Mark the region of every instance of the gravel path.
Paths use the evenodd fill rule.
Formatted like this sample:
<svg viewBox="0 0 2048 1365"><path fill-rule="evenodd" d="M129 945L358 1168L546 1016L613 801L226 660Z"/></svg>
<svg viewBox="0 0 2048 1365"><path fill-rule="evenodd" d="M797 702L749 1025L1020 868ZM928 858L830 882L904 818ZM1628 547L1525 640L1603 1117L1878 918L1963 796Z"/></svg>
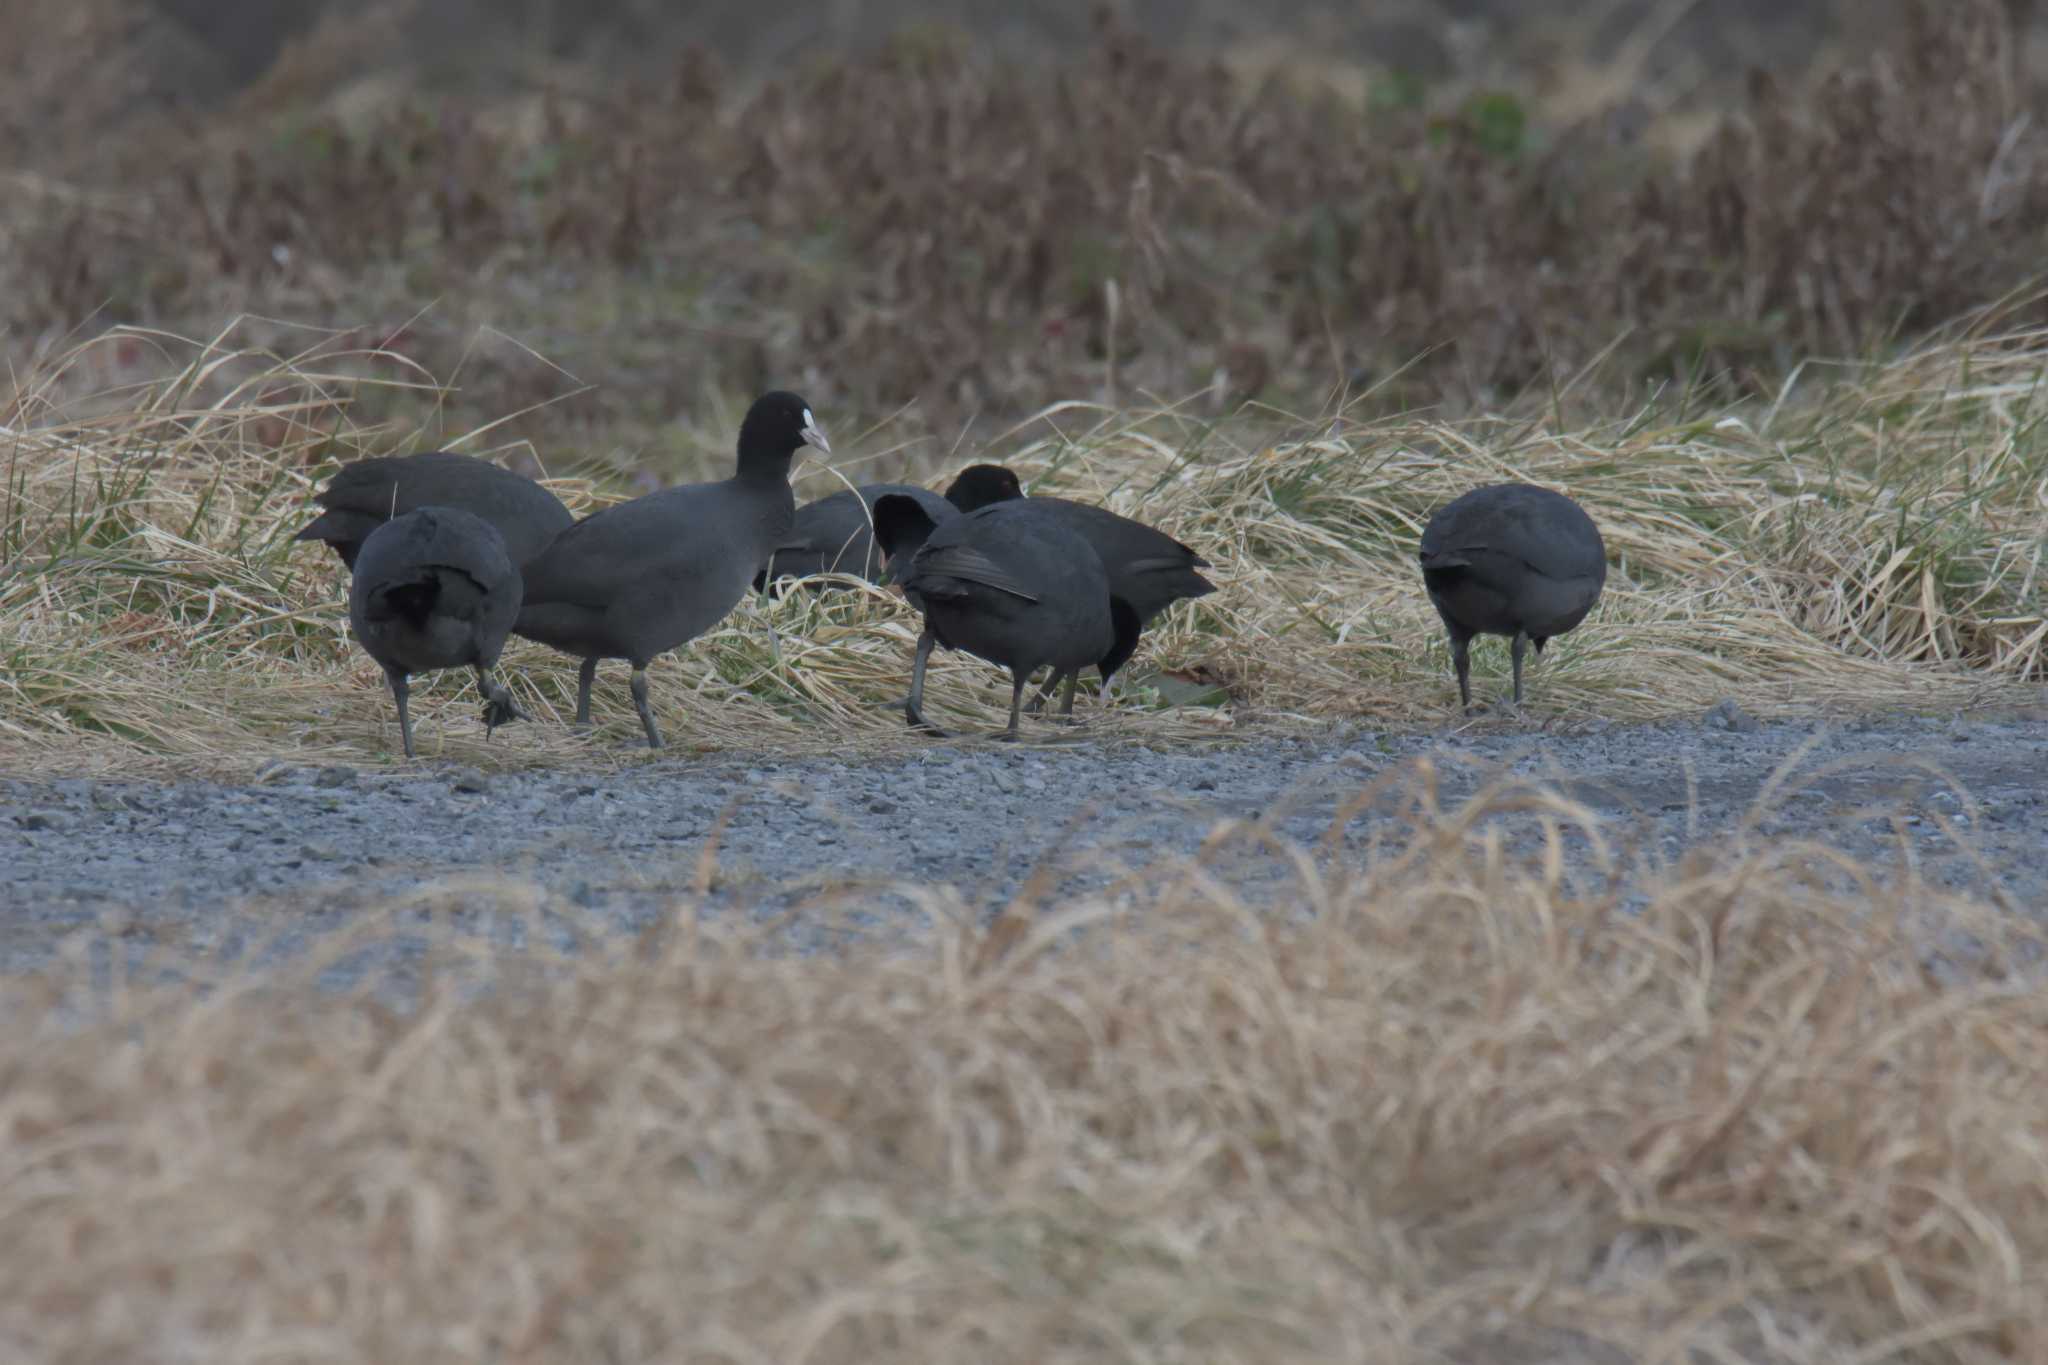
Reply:
<svg viewBox="0 0 2048 1365"><path fill-rule="evenodd" d="M1690 722L1548 734L1524 727L1395 735L1350 726L1317 740L1256 739L1169 752L1090 740L1022 746L950 741L867 762L734 756L653 760L619 772L281 769L258 784L0 781L0 971L45 963L63 935L94 926L138 944L178 942L212 951L282 934L285 950L371 906L428 886L443 923L472 912L509 943L528 931L482 909L506 903L488 884L546 888L539 925L645 927L698 885L706 843L724 811L710 900L754 914L789 913L790 932L809 946L827 946L838 932L899 929L927 922L889 882L950 885L968 913L987 913L1049 860L1063 889L1103 885L1148 864L1191 854L1219 818L1260 818L1302 843L1322 836L1337 805L1372 780L1435 758L1447 807L1502 771L1554 779L1601 814L1604 825L1667 857L1737 827L1778 765L1804 742L1816 742L1762 832L1812 835L1880 866L1910 856L1931 879L2024 909L2048 906L2048 712L1759 725L1737 711ZM1221 876L1255 899L1289 877L1278 858L1249 848L1218 862ZM1389 801L1346 827L1352 846L1399 832L1402 803ZM1941 766L1968 797L1915 762ZM830 893L839 909L808 912ZM1966 838L1958 848L1938 816Z"/></svg>

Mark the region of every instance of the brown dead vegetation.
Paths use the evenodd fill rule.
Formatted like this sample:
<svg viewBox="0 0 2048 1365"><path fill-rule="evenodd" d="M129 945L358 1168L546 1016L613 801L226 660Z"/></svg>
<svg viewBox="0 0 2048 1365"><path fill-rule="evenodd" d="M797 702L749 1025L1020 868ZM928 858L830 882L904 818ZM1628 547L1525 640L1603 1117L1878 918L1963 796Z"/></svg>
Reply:
<svg viewBox="0 0 2048 1365"><path fill-rule="evenodd" d="M835 408L882 414L917 399L928 421L1027 411L1057 398L1210 395L1211 408L1260 395L1300 403L1383 380L1379 403L1541 395L1591 364L1612 388L1707 376L1766 390L1800 357L1854 353L1994 300L2036 272L2048 168L2030 131L2044 110L2016 64L2007 6L1994 0L1916 5L1899 41L1819 81L1759 79L1746 104L1683 159L1654 153L1599 107L1558 123L1511 89L1374 85L1362 102L1275 70L1262 77L1159 48L1108 22L1075 57L1004 63L934 30L915 30L865 59L820 58L758 86L736 82L699 52L656 81L556 88L540 96L378 102L363 110L233 120L170 146L117 194L21 194L7 205L18 246L2 292L18 329L60 329L84 319L218 318L222 304L394 329L433 296L464 297L550 355L557 332L579 337L575 371L677 411L702 396L791 381ZM465 330L423 358L444 374L473 339ZM473 397L502 411L524 396L483 383Z"/></svg>
<svg viewBox="0 0 2048 1365"><path fill-rule="evenodd" d="M1011 908L984 930L941 888L901 887L935 922L923 944L792 958L751 922L701 923L686 899L670 925L569 961L499 959L490 996L454 934L407 1009L315 985L318 965L258 973L185 961L207 988L76 968L0 987L1 1338L10 1359L56 1362L325 1361L1379 1361L1439 1365L1606 1365L1645 1361L2014 1365L2048 1355L2047 998L2019 975L2041 946L2025 929L1910 878L1885 883L1817 848L1743 840L1660 871L1604 845L1586 814L1544 791L1509 786L1439 813L1422 777L1407 831L1367 853L1300 854L1293 915L1252 911L1200 866L1152 874L1117 901ZM535 887L466 882L414 895L408 910L486 899L513 920L542 908ZM1505 852L1499 820L1551 832L1528 858ZM1627 866L1644 897L1630 910L1598 886ZM1205 859L1265 835L1219 828Z"/></svg>

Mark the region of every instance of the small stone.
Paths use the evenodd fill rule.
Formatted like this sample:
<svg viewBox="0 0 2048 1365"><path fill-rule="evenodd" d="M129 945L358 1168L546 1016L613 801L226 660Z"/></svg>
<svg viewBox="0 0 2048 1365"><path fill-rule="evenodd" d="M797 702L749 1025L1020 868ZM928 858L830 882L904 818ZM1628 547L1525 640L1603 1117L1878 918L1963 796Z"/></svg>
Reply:
<svg viewBox="0 0 2048 1365"><path fill-rule="evenodd" d="M880 798L875 798L869 802L866 808L870 814L884 815L894 813L897 808L894 802Z"/></svg>
<svg viewBox="0 0 2048 1365"><path fill-rule="evenodd" d="M354 786L358 779L357 769L346 765L331 765L319 769L313 779L313 786L320 788L341 788Z"/></svg>
<svg viewBox="0 0 2048 1365"><path fill-rule="evenodd" d="M454 792L467 794L480 794L488 791L488 783L485 777L475 769L465 768L456 771L451 778L451 787Z"/></svg>
<svg viewBox="0 0 2048 1365"><path fill-rule="evenodd" d="M1737 733L1754 733L1760 729L1760 722L1746 711L1732 698L1724 698L1707 712L1703 722L1708 728Z"/></svg>
<svg viewBox="0 0 2048 1365"><path fill-rule="evenodd" d="M990 784L1000 792L1007 794L1014 794L1018 788L1017 780L1001 768L997 767L990 770L989 775Z"/></svg>
<svg viewBox="0 0 2048 1365"><path fill-rule="evenodd" d="M62 831L70 827L71 822L68 817L54 812L32 811L16 816L16 822L21 829L32 832L48 831L53 832Z"/></svg>
<svg viewBox="0 0 2048 1365"><path fill-rule="evenodd" d="M1196 779L1192 785L1192 791L1216 791L1216 783L1213 778L1204 776Z"/></svg>
<svg viewBox="0 0 2048 1365"><path fill-rule="evenodd" d="M324 843L310 842L303 845L300 852L301 858L307 861L337 861L341 854L332 846Z"/></svg>

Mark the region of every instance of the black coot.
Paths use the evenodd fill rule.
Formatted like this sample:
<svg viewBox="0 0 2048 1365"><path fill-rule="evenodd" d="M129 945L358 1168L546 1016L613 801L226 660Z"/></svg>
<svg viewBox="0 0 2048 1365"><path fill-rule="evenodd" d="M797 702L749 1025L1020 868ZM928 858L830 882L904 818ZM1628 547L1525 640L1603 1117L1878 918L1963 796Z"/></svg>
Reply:
<svg viewBox="0 0 2048 1365"><path fill-rule="evenodd" d="M1419 557L1427 591L1449 634L1462 707L1471 708L1469 643L1476 634L1511 636L1514 702L1522 703L1524 644L1533 642L1539 656L1548 639L1574 629L1587 615L1600 597L1607 569L1603 539L1590 517L1569 497L1544 488L1519 483L1488 486L1467 492L1436 512L1421 537Z"/></svg>
<svg viewBox="0 0 2048 1365"><path fill-rule="evenodd" d="M983 463L969 466L961 470L945 490L945 500L960 512L970 512L994 503L1025 497L1021 483L1014 472L1003 466Z"/></svg>
<svg viewBox="0 0 2048 1365"><path fill-rule="evenodd" d="M632 666L631 693L650 746L659 749L662 740L647 699L646 665L657 655L681 646L718 623L738 603L774 552L789 540L795 507L788 479L793 456L807 444L829 455L830 447L803 398L777 390L754 401L740 428L735 476L722 481L674 487L601 510L564 531L525 570L525 600L514 628L519 634L581 658L576 721L587 725L597 661L624 657Z"/></svg>
<svg viewBox="0 0 2048 1365"><path fill-rule="evenodd" d="M356 550L350 587L350 618L356 637L369 655L383 667L396 703L406 757L415 757L408 705L408 675L435 669L473 666L485 700L484 719L488 734L498 725L522 718L505 686L490 676L520 606L521 582L498 532L486 521L458 508L425 507L401 514L370 530Z"/></svg>
<svg viewBox="0 0 2048 1365"><path fill-rule="evenodd" d="M1127 607L1113 609L1101 559L1062 516L1031 499L1006 501L935 524L913 499L888 495L876 501L876 534L907 597L925 613L925 628L917 644L907 714L912 727L930 729L921 714L925 673L935 643L970 653L1010 670L1014 689L1008 725L999 737L1016 738L1023 690L1037 668L1051 666L1054 685L1120 647L1122 635L1135 632L1135 619Z"/></svg>
<svg viewBox="0 0 2048 1365"><path fill-rule="evenodd" d="M426 506L455 507L492 524L514 566L526 564L574 520L572 514L551 492L529 478L485 460L449 452L429 452L410 455L364 459L342 466L314 499L325 511L296 535L294 540L327 542L352 570L367 536L389 518Z"/></svg>
<svg viewBox="0 0 2048 1365"><path fill-rule="evenodd" d="M940 495L917 485L878 483L840 491L796 508L791 544L776 551L765 576L767 580L837 572L863 577L873 584L882 581L881 556L872 543L871 510L878 497L893 495L912 497L935 523L955 516L956 508Z"/></svg>
<svg viewBox="0 0 2048 1365"><path fill-rule="evenodd" d="M1208 595L1216 588L1196 570L1210 566L1192 548L1160 530L1098 506L1055 497L1034 497L1031 503L1055 511L1094 548L1108 575L1111 593L1135 615L1140 631L1175 601ZM947 489L946 498L965 512L1022 495L1016 476L1005 467L983 464L965 468ZM1120 634L1117 645L1097 663L1105 695L1111 678L1136 648L1137 632L1125 637Z"/></svg>

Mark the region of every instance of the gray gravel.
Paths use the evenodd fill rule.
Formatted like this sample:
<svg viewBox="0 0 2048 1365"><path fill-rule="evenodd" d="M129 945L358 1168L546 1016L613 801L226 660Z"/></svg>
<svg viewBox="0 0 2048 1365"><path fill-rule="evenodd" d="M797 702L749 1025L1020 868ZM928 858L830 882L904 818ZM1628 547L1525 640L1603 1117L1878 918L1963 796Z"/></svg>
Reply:
<svg viewBox="0 0 2048 1365"><path fill-rule="evenodd" d="M0 780L0 971L47 963L61 939L83 929L140 947L173 943L221 954L263 943L282 953L422 888L379 951L416 955L404 917L463 925L515 947L539 926L563 942L594 927L643 928L691 902L715 825L724 816L707 903L713 912L781 916L798 947L828 947L839 934L909 931L930 921L900 889L906 883L952 887L958 913L989 915L1043 866L1059 892L1106 886L1146 865L1191 854L1221 818L1260 819L1287 838L1310 843L1325 834L1337 806L1374 779L1435 759L1446 807L1503 771L1555 780L1599 812L1607 831L1664 860L1739 828L1777 766L1801 744L1815 743L1759 828L1766 836L1813 835L1879 868L1909 857L1929 879L2026 911L2048 905L2048 722L2040 713L1763 724L1727 706L1692 722L1548 733L1523 725L1404 735L1346 726L1317 739L1256 739L1167 751L1089 740L1016 746L945 741L876 761L729 755L651 761L616 772L549 770L489 774L440 767L279 769L255 784ZM1275 855L1248 847L1217 861L1219 876L1253 899L1269 896L1292 875ZM1342 840L1352 848L1399 835L1413 805L1390 799L1348 824ZM523 888L530 915L507 917L506 883ZM335 967L336 980L350 980L365 959Z"/></svg>

